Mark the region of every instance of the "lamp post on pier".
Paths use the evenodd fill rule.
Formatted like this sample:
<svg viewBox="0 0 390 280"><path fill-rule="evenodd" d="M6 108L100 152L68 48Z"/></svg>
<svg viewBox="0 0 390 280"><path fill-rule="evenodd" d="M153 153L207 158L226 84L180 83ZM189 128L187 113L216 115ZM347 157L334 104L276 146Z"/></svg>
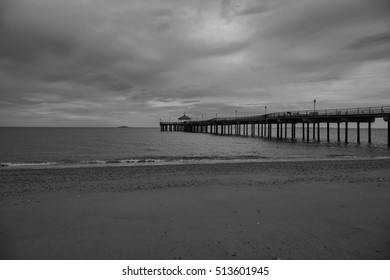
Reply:
<svg viewBox="0 0 390 280"><path fill-rule="evenodd" d="M314 115L316 111L316 107L315 109L316 105L316 99L314 99Z"/></svg>
<svg viewBox="0 0 390 280"><path fill-rule="evenodd" d="M268 106L264 106L265 112L266 115L267 107Z"/></svg>

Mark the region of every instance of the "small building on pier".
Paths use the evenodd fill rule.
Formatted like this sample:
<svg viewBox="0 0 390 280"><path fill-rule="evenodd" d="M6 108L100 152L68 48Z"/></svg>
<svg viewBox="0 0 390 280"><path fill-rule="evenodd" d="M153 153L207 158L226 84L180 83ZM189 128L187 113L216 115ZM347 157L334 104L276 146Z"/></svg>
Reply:
<svg viewBox="0 0 390 280"><path fill-rule="evenodd" d="M184 113L184 115L178 118L179 123L180 122L184 122L189 121L192 119L189 117Z"/></svg>
<svg viewBox="0 0 390 280"><path fill-rule="evenodd" d="M184 126L185 128L185 123L191 121L191 118L185 114L185 111L183 115L184 116L179 117L178 119L178 123L176 127L176 131L185 131Z"/></svg>

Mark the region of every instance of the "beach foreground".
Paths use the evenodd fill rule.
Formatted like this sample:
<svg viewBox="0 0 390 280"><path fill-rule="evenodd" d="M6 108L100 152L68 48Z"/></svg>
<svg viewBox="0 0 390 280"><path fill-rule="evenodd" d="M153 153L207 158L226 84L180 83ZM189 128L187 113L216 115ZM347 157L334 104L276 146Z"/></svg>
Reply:
<svg viewBox="0 0 390 280"><path fill-rule="evenodd" d="M0 169L1 196L0 215L0 258L5 259L390 259L390 160L355 160L351 161L325 161L254 163L238 163L150 166L121 166L77 168L13 169Z"/></svg>

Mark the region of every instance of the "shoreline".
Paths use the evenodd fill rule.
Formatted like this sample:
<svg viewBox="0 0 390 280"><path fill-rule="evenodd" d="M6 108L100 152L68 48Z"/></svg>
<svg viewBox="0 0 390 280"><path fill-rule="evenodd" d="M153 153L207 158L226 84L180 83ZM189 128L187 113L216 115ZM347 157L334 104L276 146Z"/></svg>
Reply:
<svg viewBox="0 0 390 280"><path fill-rule="evenodd" d="M197 165L220 164L239 164L262 163L273 163L296 162L311 162L334 161L360 161L383 160L390 160L390 156L377 156L367 157L351 156L338 157L331 156L320 158L302 158L292 157L278 158L230 159L195 159L166 161L153 159L140 160L136 162L128 160L106 161L108 162L100 161L94 161L83 163L57 163L53 162L43 163L2 163L0 170L8 170L39 169L56 169L79 168L93 168L116 167L137 167L158 166Z"/></svg>
<svg viewBox="0 0 390 280"><path fill-rule="evenodd" d="M273 162L132 166L37 169L0 169L1 181L0 226L2 245L1 259L280 259L390 259L390 159L376 160L349 160Z"/></svg>

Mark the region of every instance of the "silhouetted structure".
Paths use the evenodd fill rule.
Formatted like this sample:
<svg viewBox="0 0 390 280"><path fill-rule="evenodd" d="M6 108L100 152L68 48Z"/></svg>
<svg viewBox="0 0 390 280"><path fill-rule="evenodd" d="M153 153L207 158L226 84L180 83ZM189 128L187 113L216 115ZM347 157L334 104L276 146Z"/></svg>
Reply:
<svg viewBox="0 0 390 280"><path fill-rule="evenodd" d="M367 122L368 128L368 142L371 143L371 124L378 118L382 118L387 122L388 138L388 146L390 146L390 106L382 106L380 107L354 108L305 111L280 112L261 115L241 117L223 117L200 121L166 122L160 122L160 127L161 131L178 131L202 133L210 133L220 135L253 136L272 138L273 125L276 125L276 139L296 139L296 127L299 123L302 127L302 131L301 135L303 140L310 141L311 131L313 141L320 141L320 129L321 123L326 124L327 132L327 141L330 142L330 124L333 123L337 124L337 141L341 141L340 128L340 124L344 124L344 142L348 144L348 123L357 123L357 143L360 143L360 125ZM291 136L287 135L287 126L291 126L290 132ZM186 117L185 114L181 118Z"/></svg>

